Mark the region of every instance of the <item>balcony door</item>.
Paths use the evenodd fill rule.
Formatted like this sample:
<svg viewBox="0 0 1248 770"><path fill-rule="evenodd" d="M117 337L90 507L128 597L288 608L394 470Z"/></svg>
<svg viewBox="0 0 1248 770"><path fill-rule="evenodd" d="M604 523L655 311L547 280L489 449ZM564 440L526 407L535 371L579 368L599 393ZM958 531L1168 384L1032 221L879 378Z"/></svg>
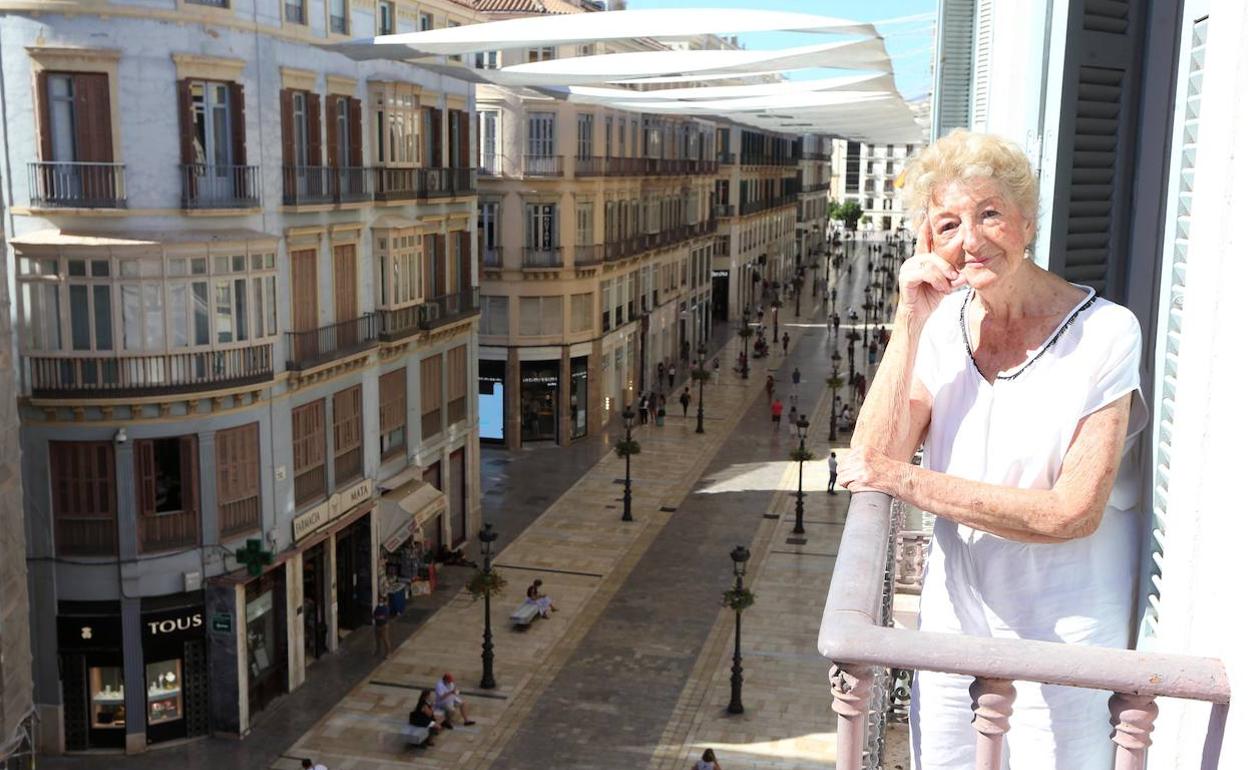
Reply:
<svg viewBox="0 0 1248 770"><path fill-rule="evenodd" d="M527 154L530 171L542 174L553 174L555 167L554 161L555 149L555 113L531 113L528 117Z"/></svg>
<svg viewBox="0 0 1248 770"><path fill-rule="evenodd" d="M313 332L318 326L317 275L317 249L312 249L290 251L291 279L291 329L295 332ZM317 348L315 333L300 334L295 337L295 350L290 352L296 360L302 360L316 356Z"/></svg>
<svg viewBox="0 0 1248 770"><path fill-rule="evenodd" d="M344 349L354 346L359 338L356 320L359 316L357 285L356 248L353 243L333 246L334 297L335 319L337 323L339 349Z"/></svg>
<svg viewBox="0 0 1248 770"><path fill-rule="evenodd" d="M40 162L33 194L42 200L61 205L110 205L116 198L117 187L114 176L108 75L99 73L40 73L37 86L40 100Z"/></svg>
<svg viewBox="0 0 1248 770"><path fill-rule="evenodd" d="M230 89L228 83L208 81L190 81L189 89L193 122L191 172L194 178L194 187L200 200L229 200L236 194L233 167L236 162Z"/></svg>

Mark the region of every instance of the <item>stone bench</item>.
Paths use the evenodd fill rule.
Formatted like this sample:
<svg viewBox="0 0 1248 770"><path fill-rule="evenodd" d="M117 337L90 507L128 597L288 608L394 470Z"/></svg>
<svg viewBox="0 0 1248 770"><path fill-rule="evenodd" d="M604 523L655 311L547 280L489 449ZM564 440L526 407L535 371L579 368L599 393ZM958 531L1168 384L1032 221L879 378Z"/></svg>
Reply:
<svg viewBox="0 0 1248 770"><path fill-rule="evenodd" d="M415 746L419 748L423 748L430 735L429 727L421 727L408 724L403 726L402 733L408 746Z"/></svg>
<svg viewBox="0 0 1248 770"><path fill-rule="evenodd" d="M511 614L509 619L513 626L522 629L526 629L540 614L537 605L526 601L521 605Z"/></svg>

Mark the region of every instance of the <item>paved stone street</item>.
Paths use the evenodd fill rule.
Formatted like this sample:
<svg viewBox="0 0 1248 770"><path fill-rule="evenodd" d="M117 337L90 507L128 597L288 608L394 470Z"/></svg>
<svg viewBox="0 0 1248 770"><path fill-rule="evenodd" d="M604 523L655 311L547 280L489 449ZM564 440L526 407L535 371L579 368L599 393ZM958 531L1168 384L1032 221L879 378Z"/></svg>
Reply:
<svg viewBox="0 0 1248 770"><path fill-rule="evenodd" d="M686 768L706 746L715 748L725 769L834 767L835 738L826 662L814 650L820 615L840 536L848 494L826 495L831 341L823 323L828 309L806 295L803 319L795 318L791 299L780 314L793 341L786 359L775 344L769 360L752 360L750 378L744 381L730 371L739 342L726 325L716 331L723 369L720 381L706 385L706 434L695 434L696 401L685 419L673 399L666 425L635 428L643 452L633 459L633 523L621 522L623 462L610 451L619 430L571 448L539 447L516 452L486 449L482 463L484 512L501 533L495 565L509 583L492 604L498 689L479 692L482 606L461 589L469 569L447 570L449 588L417 600L397 628L402 641L388 660L377 665L367 633L348 638L345 651L317 665L307 685L273 705L246 740L210 739L130 759L127 767L250 767L294 770L304 756L337 770L387 770L400 767L510 769ZM449 669L457 675L477 724L445 734L427 751L407 747L399 734L420 691ZM743 616L744 715L727 716L734 616L719 605L733 578L729 550L740 543L752 550L747 579L758 600ZM792 535L797 472L787 425L773 429L763 386L769 372L785 405L792 391L811 423L807 445L816 458L803 467L806 535ZM508 617L534 578L541 578L560 611L522 632L508 629ZM867 282L865 249L850 248L856 268L838 280L839 297L861 297ZM45 768L106 768L105 757L48 759ZM801 368L801 384L792 386L792 369ZM888 766L905 764L904 750Z"/></svg>

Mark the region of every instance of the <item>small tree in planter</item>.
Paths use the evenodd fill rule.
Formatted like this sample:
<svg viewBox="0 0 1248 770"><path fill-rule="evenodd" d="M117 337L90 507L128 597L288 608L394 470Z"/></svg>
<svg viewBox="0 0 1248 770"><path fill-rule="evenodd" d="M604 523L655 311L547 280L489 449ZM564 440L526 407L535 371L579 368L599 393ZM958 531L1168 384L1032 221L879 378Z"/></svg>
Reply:
<svg viewBox="0 0 1248 770"><path fill-rule="evenodd" d="M755 603L755 595L747 588L738 589L734 587L723 592L722 599L722 606L737 612L743 612Z"/></svg>
<svg viewBox="0 0 1248 770"><path fill-rule="evenodd" d="M690 374L691 380L695 382L702 382L709 381L711 377L711 371L704 368L704 365L691 369Z"/></svg>
<svg viewBox="0 0 1248 770"><path fill-rule="evenodd" d="M813 460L814 456L809 450L798 448L796 448L790 451L790 459L795 462L804 462Z"/></svg>
<svg viewBox="0 0 1248 770"><path fill-rule="evenodd" d="M467 588L474 602L487 596L494 597L499 595L508 583L499 571L492 569L488 572L478 569L468 583Z"/></svg>
<svg viewBox="0 0 1248 770"><path fill-rule="evenodd" d="M626 439L622 439L616 443L614 450L618 457L622 459L631 456L639 454L641 450L639 442L635 440Z"/></svg>

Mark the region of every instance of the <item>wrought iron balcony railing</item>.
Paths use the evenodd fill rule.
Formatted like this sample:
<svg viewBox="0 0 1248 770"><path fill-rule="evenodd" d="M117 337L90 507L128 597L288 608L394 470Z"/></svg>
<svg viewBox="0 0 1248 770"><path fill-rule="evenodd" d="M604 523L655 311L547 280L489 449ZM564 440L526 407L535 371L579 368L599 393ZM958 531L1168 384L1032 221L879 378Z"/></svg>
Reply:
<svg viewBox="0 0 1248 770"><path fill-rule="evenodd" d="M250 346L216 350L118 356L91 354L29 355L24 357L32 398L115 398L177 394L237 387L271 380L273 376L273 343L267 342Z"/></svg>
<svg viewBox="0 0 1248 770"><path fill-rule="evenodd" d="M577 245L575 249L574 262L576 266L588 266L599 264L603 261L603 257L604 249L602 244L589 244L587 245Z"/></svg>
<svg viewBox="0 0 1248 770"><path fill-rule="evenodd" d="M989 638L901 629L892 626L892 606L902 509L884 493L872 492L852 495L824 611L818 643L819 651L832 662L833 709L837 714L837 767L842 770L880 767L887 700L900 673L917 670L959 674L975 678L966 701L972 706L968 719L978 732L976 768L1000 768L1014 691L1011 683L1017 680L1111 691L1105 720L1113 724L1117 770L1142 770L1159 696L1210 702L1213 708L1203 750L1217 757L1231 694L1225 666L1217 659L1006 638Z"/></svg>
<svg viewBox="0 0 1248 770"><path fill-rule="evenodd" d="M530 155L524 155L524 166L523 171L525 176L548 177L563 177L563 157L556 155Z"/></svg>
<svg viewBox="0 0 1248 770"><path fill-rule="evenodd" d="M28 180L31 203L35 207L58 208L124 208L126 204L125 164L77 162L30 162L28 166Z"/></svg>
<svg viewBox="0 0 1248 770"><path fill-rule="evenodd" d="M260 175L258 166L193 164L184 164L180 166L183 195L182 207L186 209L236 208L257 208L260 204Z"/></svg>
<svg viewBox="0 0 1248 770"><path fill-rule="evenodd" d="M523 252L522 267L528 269L544 269L561 268L563 264L562 247L540 248L534 248L526 247Z"/></svg>
<svg viewBox="0 0 1248 770"><path fill-rule="evenodd" d="M603 176L606 172L606 163L604 158L599 156L579 157L579 156L574 159L574 174L578 177L592 177Z"/></svg>
<svg viewBox="0 0 1248 770"><path fill-rule="evenodd" d="M476 286L467 290L447 294L432 298L424 302L399 308L382 308L377 310L380 339L385 342L393 342L409 337L418 332L433 329L479 312L479 292Z"/></svg>
<svg viewBox="0 0 1248 770"><path fill-rule="evenodd" d="M482 247L481 252L483 266L487 268L502 268L502 248L496 248L490 249Z"/></svg>
<svg viewBox="0 0 1248 770"><path fill-rule="evenodd" d="M373 313L367 313L359 317L327 325L314 330L286 332L287 354L287 369L293 371L303 370L353 354L375 345L378 341L376 318Z"/></svg>
<svg viewBox="0 0 1248 770"><path fill-rule="evenodd" d="M288 205L297 205L333 202L334 170L326 166L284 166L282 170L283 186L283 204Z"/></svg>

